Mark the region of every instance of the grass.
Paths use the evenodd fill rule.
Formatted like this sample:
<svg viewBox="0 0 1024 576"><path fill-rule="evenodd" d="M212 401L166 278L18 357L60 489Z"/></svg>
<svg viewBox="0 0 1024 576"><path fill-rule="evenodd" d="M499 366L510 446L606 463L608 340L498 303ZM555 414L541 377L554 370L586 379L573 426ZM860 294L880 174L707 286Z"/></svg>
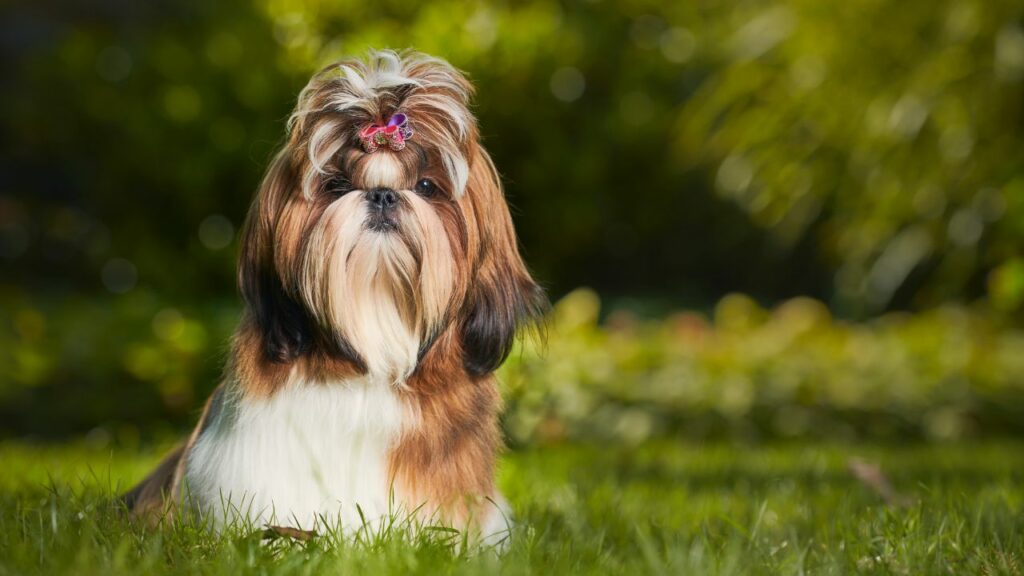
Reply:
<svg viewBox="0 0 1024 576"><path fill-rule="evenodd" d="M764 446L701 445L660 441L634 447L560 445L510 452L503 461L500 482L517 515L517 530L505 555L461 551L448 533L412 534L398 530L385 537L365 537L350 542L326 536L306 542L281 539L265 543L257 530L213 536L185 523L152 532L121 521L110 494L142 475L159 454L90 448L83 444L38 447L20 443L0 443L0 574L267 574L364 573L537 574L589 573L612 574L1024 574L1024 443L1012 441L971 444L896 446L823 444L772 444ZM898 494L887 504L871 484L853 477L848 468L853 457L881 468Z"/></svg>

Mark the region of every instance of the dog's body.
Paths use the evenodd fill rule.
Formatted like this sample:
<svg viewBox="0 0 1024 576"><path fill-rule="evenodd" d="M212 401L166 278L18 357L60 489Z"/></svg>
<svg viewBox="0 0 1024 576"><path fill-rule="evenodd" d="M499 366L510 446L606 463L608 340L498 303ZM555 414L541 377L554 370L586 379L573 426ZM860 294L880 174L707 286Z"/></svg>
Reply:
<svg viewBox="0 0 1024 576"><path fill-rule="evenodd" d="M415 514L423 520L446 522L486 537L506 526L494 482L494 463L501 444L497 421L501 403L492 373L506 357L518 327L538 316L547 303L520 259L509 215L494 166L478 142L475 122L467 109L470 84L445 62L420 55L379 52L369 58L327 67L306 86L290 122L289 140L272 165L251 210L242 241L238 275L247 310L234 338L224 382L213 394L192 437L126 497L134 513L148 515L184 506L218 523L240 520L312 530L324 522L353 528L386 515Z"/></svg>

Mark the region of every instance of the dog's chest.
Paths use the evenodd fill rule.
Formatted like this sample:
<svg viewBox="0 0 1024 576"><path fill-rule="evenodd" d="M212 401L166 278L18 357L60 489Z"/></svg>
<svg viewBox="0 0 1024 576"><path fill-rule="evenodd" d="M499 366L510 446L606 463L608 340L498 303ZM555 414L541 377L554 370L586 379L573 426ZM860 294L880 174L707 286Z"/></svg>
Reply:
<svg viewBox="0 0 1024 576"><path fill-rule="evenodd" d="M336 384L294 384L266 399L242 399L226 403L199 437L188 457L184 488L192 502L215 522L245 518L256 523L310 528L322 520L358 528L362 518L373 519L389 512L391 501L388 473L388 454L407 420L403 404L390 386L355 382Z"/></svg>

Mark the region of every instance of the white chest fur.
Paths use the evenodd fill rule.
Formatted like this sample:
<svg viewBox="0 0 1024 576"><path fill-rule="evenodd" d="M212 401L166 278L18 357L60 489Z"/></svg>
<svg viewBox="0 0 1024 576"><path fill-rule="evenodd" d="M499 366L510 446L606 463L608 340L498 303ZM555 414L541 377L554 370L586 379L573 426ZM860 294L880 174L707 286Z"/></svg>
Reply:
<svg viewBox="0 0 1024 576"><path fill-rule="evenodd" d="M373 520L393 510L388 475L388 454L408 418L402 404L390 385L361 380L328 384L295 382L267 398L227 400L197 440L188 456L184 489L192 505L217 524L244 518L258 525L271 524L309 529L321 524L321 518L332 524L339 522L347 529L361 526L360 509L367 520Z"/></svg>

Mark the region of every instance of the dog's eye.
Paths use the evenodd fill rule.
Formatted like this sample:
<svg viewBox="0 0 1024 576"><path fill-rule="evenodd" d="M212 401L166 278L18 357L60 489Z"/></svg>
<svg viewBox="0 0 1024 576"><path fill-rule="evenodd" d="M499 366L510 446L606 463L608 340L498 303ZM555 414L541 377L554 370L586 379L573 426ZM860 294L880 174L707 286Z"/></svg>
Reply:
<svg viewBox="0 0 1024 576"><path fill-rule="evenodd" d="M348 178L340 174L336 174L327 181L325 188L327 192L339 196L346 194L352 190L352 185Z"/></svg>
<svg viewBox="0 0 1024 576"><path fill-rule="evenodd" d="M416 192L420 195L426 197L431 197L437 192L437 188L433 181L425 178L418 181L415 187Z"/></svg>

